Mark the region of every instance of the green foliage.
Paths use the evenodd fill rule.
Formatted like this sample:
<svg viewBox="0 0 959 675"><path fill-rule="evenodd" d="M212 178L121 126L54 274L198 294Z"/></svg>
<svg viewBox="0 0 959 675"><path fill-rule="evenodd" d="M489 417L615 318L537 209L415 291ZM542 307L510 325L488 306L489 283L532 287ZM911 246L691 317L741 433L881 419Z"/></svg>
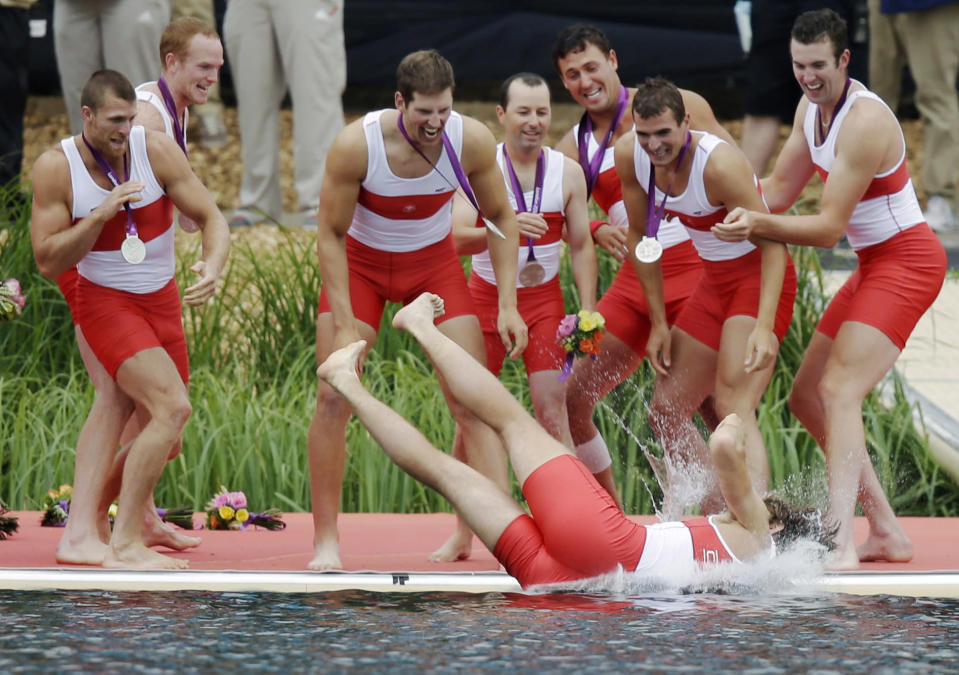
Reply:
<svg viewBox="0 0 959 675"><path fill-rule="evenodd" d="M281 229L278 241L261 242L246 237L236 244L217 299L207 307L183 309L192 367L190 389L193 414L184 433L183 452L168 464L155 493L158 505L202 507L221 485L244 491L255 508L277 507L288 512L310 509L306 439L316 400L314 338L319 281L313 240ZM0 226L0 275L20 278L28 298L23 316L0 325L0 496L12 509L37 508L47 490L72 481L74 450L81 425L93 401L93 391L78 355L68 310L55 284L38 273L30 245L27 210L9 204ZM822 269L814 250L793 251L800 281L792 326L782 346L779 361L758 416L769 455L772 486L789 496L824 500L824 460L821 452L784 404L795 373L827 299L822 292ZM898 513L920 515L959 515L959 490L939 469L911 420L913 412L897 380L891 381L891 408L871 394L863 409L868 445L884 488ZM364 381L374 394L418 428L438 447L449 451L455 429L431 366L411 336L388 327L396 307L389 305L376 344L365 365ZM652 513L662 496L642 451L662 454L645 421L654 376L646 363L596 407L595 421L614 454L614 474L628 513ZM450 509L444 500L396 468L360 424L352 419L347 428L347 456L342 501L343 511L425 512ZM191 284L200 245L196 237L178 244L177 280L182 289ZM531 410L523 363L507 362L500 377L507 389ZM563 290L568 312L578 308L567 260L563 259ZM600 252L601 292L610 285L619 263Z"/></svg>

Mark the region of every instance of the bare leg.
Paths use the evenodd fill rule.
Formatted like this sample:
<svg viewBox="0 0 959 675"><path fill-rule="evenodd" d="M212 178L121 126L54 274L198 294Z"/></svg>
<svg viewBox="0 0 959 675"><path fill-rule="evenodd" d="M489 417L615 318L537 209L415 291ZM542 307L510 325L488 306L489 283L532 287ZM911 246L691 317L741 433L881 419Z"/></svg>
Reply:
<svg viewBox="0 0 959 675"><path fill-rule="evenodd" d="M311 501L314 525L314 556L307 567L314 570L342 569L339 546L337 520L339 511L346 454L346 428L351 412L350 405L325 382L321 381L318 388L316 409L309 429L308 444ZM324 313L317 317L317 361L322 364L333 351L335 333L331 313ZM364 323L357 321L361 337L370 345L375 341L377 331Z"/></svg>
<svg viewBox="0 0 959 675"><path fill-rule="evenodd" d="M146 547L142 535L142 517L171 450L179 439L191 411L185 386L168 354L162 348L154 347L139 352L122 363L118 371L117 381L121 388L149 412L150 421L136 438L125 463L117 517L109 548L103 562L105 567L174 569L188 567L187 561L166 556Z"/></svg>
<svg viewBox="0 0 959 675"><path fill-rule="evenodd" d="M437 491L450 501L469 526L491 551L507 526L523 513L522 509L496 485L469 466L434 448L424 436L397 413L371 395L362 385L357 375L357 362L365 347L365 341L359 341L332 353L317 370L317 374L348 401L356 415L394 462L407 473Z"/></svg>
<svg viewBox="0 0 959 675"><path fill-rule="evenodd" d="M457 424L452 455L465 462L498 485L505 494L509 495L509 476L505 453L496 433L458 402L451 392L444 376L439 372L439 381L449 408ZM477 318L473 316L459 316L437 325L437 330L457 344L479 364L485 364L485 345ZM432 561L447 562L468 558L472 549L473 533L462 518L458 516L455 531L443 545L429 556Z"/></svg>
<svg viewBox="0 0 959 675"><path fill-rule="evenodd" d="M507 449L516 476L521 485L542 464L563 454L571 454L568 448L554 439L529 415L525 409L484 366L469 356L461 347L441 333L433 323L433 314L438 303L441 308L441 299L433 294L425 293L395 314L393 327L410 332L418 341L437 369L444 376L453 397L479 419L497 432Z"/></svg>

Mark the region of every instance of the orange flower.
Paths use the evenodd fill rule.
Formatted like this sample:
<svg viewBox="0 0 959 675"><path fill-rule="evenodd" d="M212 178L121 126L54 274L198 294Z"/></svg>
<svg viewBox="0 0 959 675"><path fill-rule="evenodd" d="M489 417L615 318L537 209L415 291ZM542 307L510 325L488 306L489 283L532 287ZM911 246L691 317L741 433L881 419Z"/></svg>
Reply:
<svg viewBox="0 0 959 675"><path fill-rule="evenodd" d="M596 346L591 338L585 338L580 341L580 350L586 354L592 354L597 353Z"/></svg>

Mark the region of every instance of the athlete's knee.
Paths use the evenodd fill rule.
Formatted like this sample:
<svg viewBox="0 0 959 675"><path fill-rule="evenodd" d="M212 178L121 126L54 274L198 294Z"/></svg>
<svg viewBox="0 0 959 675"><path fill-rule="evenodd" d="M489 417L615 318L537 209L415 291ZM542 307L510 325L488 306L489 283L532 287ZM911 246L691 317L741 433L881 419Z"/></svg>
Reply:
<svg viewBox="0 0 959 675"><path fill-rule="evenodd" d="M319 384L317 396L317 403L314 415L314 420L321 421L327 423L340 421L345 425L352 410L349 402L328 385L324 383Z"/></svg>
<svg viewBox="0 0 959 675"><path fill-rule="evenodd" d="M787 405L792 414L802 422L814 415L814 412L822 407L822 403L819 393L818 388L796 380L793 385L787 398Z"/></svg>
<svg viewBox="0 0 959 675"><path fill-rule="evenodd" d="M169 455L168 453L167 461L170 461L176 458L180 453L182 449L182 438L178 438L171 448Z"/></svg>

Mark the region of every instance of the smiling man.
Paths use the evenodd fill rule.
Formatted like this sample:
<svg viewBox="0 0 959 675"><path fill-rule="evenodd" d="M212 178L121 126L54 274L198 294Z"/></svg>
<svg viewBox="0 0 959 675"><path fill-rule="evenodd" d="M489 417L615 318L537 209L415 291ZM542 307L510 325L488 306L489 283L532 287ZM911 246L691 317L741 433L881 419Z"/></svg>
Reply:
<svg viewBox="0 0 959 675"><path fill-rule="evenodd" d="M478 361L485 364L484 341L451 235L451 201L457 188L474 190L478 206L499 231L486 234L498 291L497 333L512 359L524 352L528 332L517 310L516 285L518 239L516 218L496 163L495 140L484 124L452 111L454 82L452 65L433 49L408 54L398 66L395 108L371 112L342 129L331 147L321 188L317 244L322 283L317 322L316 352L320 363L332 352L360 339L374 343L385 301L408 303L425 290L447 297L447 311L438 327ZM321 382L308 438L315 555L309 566L313 569L341 568L337 522L346 451L345 430L351 412L348 404L329 386ZM470 463L506 490L508 486L505 455L493 431L447 395L457 426L456 456L465 459L468 445ZM473 535L465 524L432 556L439 561L468 557Z"/></svg>
<svg viewBox="0 0 959 675"><path fill-rule="evenodd" d="M794 74L804 94L797 108L792 130L770 176L762 180L762 191L772 214L743 208L734 209L712 232L729 242L757 236L791 244L832 248L844 234L860 261L857 269L830 302L809 344L789 397L789 407L826 453L829 484L829 513L839 526L837 568L856 568L861 560L907 561L914 550L891 508L868 457L861 409L864 398L893 366L917 322L939 293L947 267L944 249L924 220L907 168L905 139L897 119L880 98L846 74L851 56L846 43L846 23L829 9L803 13L793 24L790 46ZM791 206L815 172L824 180L820 212L807 215L777 215ZM867 540L857 550L853 536L853 518L858 497L871 526Z"/></svg>
<svg viewBox="0 0 959 675"><path fill-rule="evenodd" d="M568 92L585 109L582 119L561 140L556 148L580 163L586 175L588 195L606 212L608 221L592 221L591 226L594 242L621 262L626 261L627 216L614 159L614 144L634 126L629 110L636 90L622 85L617 56L605 34L593 25L573 24L562 31L555 40L551 58ZM598 303L598 310L607 320L602 352L594 359L578 359L566 388L570 430L577 454L607 490L618 499L612 474L610 453L593 419L593 408L603 397L636 370L644 357L651 324L643 292L632 265L624 264ZM673 321L698 281L702 267L690 239L678 221L665 220L660 230L668 321ZM736 143L716 119L706 99L690 90L680 90L692 128L712 133L731 144ZM708 408L703 411L708 420L714 417Z"/></svg>

